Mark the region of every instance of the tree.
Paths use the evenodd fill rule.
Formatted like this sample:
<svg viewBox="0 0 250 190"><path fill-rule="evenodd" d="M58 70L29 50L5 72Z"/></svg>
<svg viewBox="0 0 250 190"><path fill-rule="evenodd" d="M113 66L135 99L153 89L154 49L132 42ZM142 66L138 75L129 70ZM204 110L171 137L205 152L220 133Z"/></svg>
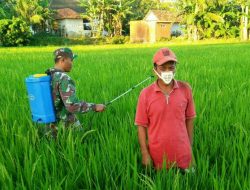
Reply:
<svg viewBox="0 0 250 190"><path fill-rule="evenodd" d="M114 30L114 34L115 36L119 36L122 35L123 27L123 19L124 19L128 16L126 15L132 14L131 10L132 8L131 4L132 5L134 1L132 0L116 0L117 4L114 5L114 11L115 9L113 16Z"/></svg>
<svg viewBox="0 0 250 190"><path fill-rule="evenodd" d="M133 12L129 11L131 10L134 0L98 0L100 1L92 0L80 0L81 6L85 7L86 13L85 17L89 18L90 21L92 26L92 30L97 30L96 35L97 36L102 36L104 30L108 31L110 35L122 35L124 21L127 16Z"/></svg>
<svg viewBox="0 0 250 190"><path fill-rule="evenodd" d="M241 30L240 35L242 40L247 40L249 35L248 32L248 22L249 12L250 0L236 0L236 4L237 2L241 7L241 24L240 28Z"/></svg>
<svg viewBox="0 0 250 190"><path fill-rule="evenodd" d="M89 18L92 28L93 35L96 36L102 36L102 35L104 31L105 23L107 20L107 16L112 9L112 0L80 0L80 5L85 8L86 12L84 16L88 18Z"/></svg>
<svg viewBox="0 0 250 190"><path fill-rule="evenodd" d="M39 13L42 18L41 22L36 24L33 24L33 28L35 28L35 32L37 30L43 31L43 32L48 29L48 30L51 29L52 31L53 16L55 12L56 11L51 10L49 7L51 3L52 0L39 0L38 2L39 6L43 7L42 8L40 13L39 11Z"/></svg>
<svg viewBox="0 0 250 190"><path fill-rule="evenodd" d="M101 36L104 30L108 31L110 35L120 35L129 33L129 22L132 20L139 20L143 19L149 10L156 9L162 9L171 11L175 11L174 3L163 3L159 0L80 0L81 6L85 8L86 12L83 18L88 18L92 26L92 31L98 31L94 32L94 36Z"/></svg>
<svg viewBox="0 0 250 190"><path fill-rule="evenodd" d="M14 7L13 9L15 2L15 0L3 0L1 1L0 2L0 19L11 19L15 14Z"/></svg>
<svg viewBox="0 0 250 190"><path fill-rule="evenodd" d="M159 6L159 1L157 0L135 0L133 4L132 5L132 9L133 15L131 15L131 18L134 20L142 20L148 12L149 10L154 9L158 9L160 5Z"/></svg>
<svg viewBox="0 0 250 190"><path fill-rule="evenodd" d="M49 7L51 0L8 0L2 1L0 0L0 18L5 19L3 18L10 19L13 17L18 17L28 23L26 24L32 25L32 27L35 31L38 30L45 30L46 26L46 22L52 18L53 11L50 10Z"/></svg>
<svg viewBox="0 0 250 190"><path fill-rule="evenodd" d="M194 1L190 0L179 0L179 4L178 4L180 12L184 19L184 23L187 28L187 34L189 39L197 40L198 39L216 37L214 38L225 37L237 37L239 34L239 6L232 1L226 0L198 0Z"/></svg>
<svg viewBox="0 0 250 190"><path fill-rule="evenodd" d="M199 38L198 35L197 21L197 17L199 20L200 14L202 14L203 13L206 7L206 6L205 2L201 0L202 1L195 0L197 1L187 0L179 0L177 5L180 11L180 15L183 17L184 23L182 24L186 24L188 39L192 40L190 39L196 40Z"/></svg>
<svg viewBox="0 0 250 190"><path fill-rule="evenodd" d="M30 40L31 34L29 27L26 22L19 18L15 18L11 19L4 19L0 20L0 42L1 42L3 46L15 46L26 45L28 44Z"/></svg>
<svg viewBox="0 0 250 190"><path fill-rule="evenodd" d="M146 15L149 11L149 10L156 9L168 9L166 5L167 4L163 4L158 0L133 0L133 3L131 3L131 7L130 12L133 14L127 14L126 18L123 21L123 30L125 34L128 34L130 29L129 22L132 20L142 20Z"/></svg>
<svg viewBox="0 0 250 190"><path fill-rule="evenodd" d="M52 15L53 12L48 8L49 6L50 1L48 0L16 0L16 2L14 6L14 8L16 15L17 16L23 19L27 24L32 25L32 26L36 33L41 27L43 31L46 27L45 23L46 23L47 20L51 19Z"/></svg>
<svg viewBox="0 0 250 190"><path fill-rule="evenodd" d="M220 1L209 2L211 3L209 6L209 11L214 12L222 18L223 18L223 22L215 22L214 35L214 37L238 37L240 32L239 27L240 29L240 9L239 5L235 4L235 2L231 1L224 0L220 0Z"/></svg>
<svg viewBox="0 0 250 190"><path fill-rule="evenodd" d="M38 0L16 0L15 10L16 14L29 24L37 24L41 22L43 18L42 17L39 13L42 11L42 7L38 4Z"/></svg>

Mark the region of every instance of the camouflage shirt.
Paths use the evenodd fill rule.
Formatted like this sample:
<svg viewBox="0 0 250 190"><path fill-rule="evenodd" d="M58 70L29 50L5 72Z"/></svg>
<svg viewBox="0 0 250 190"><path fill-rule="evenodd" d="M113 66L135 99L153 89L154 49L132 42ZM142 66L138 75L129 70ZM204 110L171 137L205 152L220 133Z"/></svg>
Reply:
<svg viewBox="0 0 250 190"><path fill-rule="evenodd" d="M51 81L52 93L54 104L56 115L57 122L62 121L66 123L66 124L70 124L79 123L78 119L75 117L75 113L84 113L93 110L94 112L95 108L95 104L82 101L79 100L76 95L76 90L74 81L65 73L63 71L53 68L46 70L47 74L51 75L52 79Z"/></svg>

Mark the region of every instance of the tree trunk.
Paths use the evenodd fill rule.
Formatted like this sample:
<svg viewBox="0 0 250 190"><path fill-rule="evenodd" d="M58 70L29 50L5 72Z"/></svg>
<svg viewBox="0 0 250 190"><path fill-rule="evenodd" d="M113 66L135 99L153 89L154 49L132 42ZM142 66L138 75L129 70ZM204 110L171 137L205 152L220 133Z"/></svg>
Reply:
<svg viewBox="0 0 250 190"><path fill-rule="evenodd" d="M187 34L188 40L192 40L192 26L188 25L187 28Z"/></svg>
<svg viewBox="0 0 250 190"><path fill-rule="evenodd" d="M247 18L248 12L248 6L245 6L245 12L244 10L245 14L244 16L243 14L243 40L247 40L248 38L248 16Z"/></svg>
<svg viewBox="0 0 250 190"><path fill-rule="evenodd" d="M198 29L196 25L194 25L193 30L193 39L194 41L198 40Z"/></svg>
<svg viewBox="0 0 250 190"><path fill-rule="evenodd" d="M241 40L247 40L248 38L248 16L247 18L248 12L248 6L243 5L241 6L242 10L241 25L240 29L241 28L240 34Z"/></svg>
<svg viewBox="0 0 250 190"><path fill-rule="evenodd" d="M118 23L119 27L119 35L122 36L122 23L121 18Z"/></svg>
<svg viewBox="0 0 250 190"><path fill-rule="evenodd" d="M103 32L104 25L104 21L103 14L104 14L102 10L100 17L100 19L99 23L100 21L99 26L98 37L101 37Z"/></svg>
<svg viewBox="0 0 250 190"><path fill-rule="evenodd" d="M194 41L198 40L198 31L197 24L194 23L194 21L193 21L193 25L192 32L193 36L192 36ZM196 2L195 7L194 15L197 15L199 11L199 7L198 2Z"/></svg>

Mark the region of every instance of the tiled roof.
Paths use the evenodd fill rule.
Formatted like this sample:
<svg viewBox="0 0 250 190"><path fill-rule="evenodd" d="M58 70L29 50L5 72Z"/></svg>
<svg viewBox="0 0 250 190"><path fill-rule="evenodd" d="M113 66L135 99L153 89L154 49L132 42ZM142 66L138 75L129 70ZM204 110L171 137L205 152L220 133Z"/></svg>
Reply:
<svg viewBox="0 0 250 190"><path fill-rule="evenodd" d="M172 13L164 10L150 10L145 17L144 20L148 17L150 13L152 13L157 17L157 21L162 22L181 22L181 18L177 16L177 14L176 13Z"/></svg>
<svg viewBox="0 0 250 190"><path fill-rule="evenodd" d="M55 16L55 19L81 19L81 18L80 14L69 8L66 8L62 9L58 9Z"/></svg>

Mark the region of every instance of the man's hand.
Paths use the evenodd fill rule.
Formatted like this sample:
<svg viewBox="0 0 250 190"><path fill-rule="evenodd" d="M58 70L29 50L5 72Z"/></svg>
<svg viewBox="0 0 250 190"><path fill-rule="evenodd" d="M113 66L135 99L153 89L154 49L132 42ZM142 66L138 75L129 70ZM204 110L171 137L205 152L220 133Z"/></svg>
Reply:
<svg viewBox="0 0 250 190"><path fill-rule="evenodd" d="M106 106L103 104L96 104L96 106L95 111L98 112L103 112L105 110Z"/></svg>
<svg viewBox="0 0 250 190"><path fill-rule="evenodd" d="M142 164L146 167L152 166L151 165L151 157L149 153L147 152L146 152L142 154Z"/></svg>

